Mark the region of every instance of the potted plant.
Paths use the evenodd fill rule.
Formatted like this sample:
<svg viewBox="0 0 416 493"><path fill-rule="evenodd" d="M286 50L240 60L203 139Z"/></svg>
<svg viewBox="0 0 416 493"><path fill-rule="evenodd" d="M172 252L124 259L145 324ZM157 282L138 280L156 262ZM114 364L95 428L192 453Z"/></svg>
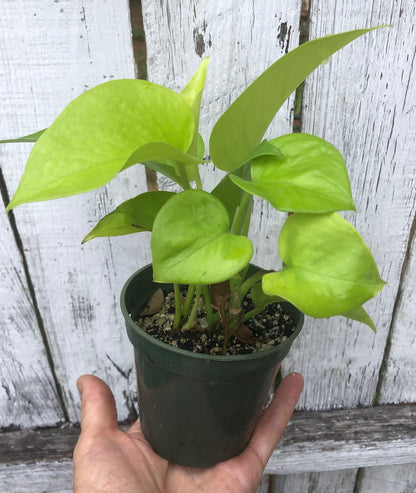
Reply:
<svg viewBox="0 0 416 493"><path fill-rule="evenodd" d="M178 193L163 191L148 192L127 200L100 221L84 240L151 230L152 264L135 273L123 288L121 303L129 337L135 348L142 425L145 435L158 453L177 463L205 467L239 453L247 444L277 368L302 328L303 314L318 318L342 315L376 328L362 305L382 289L383 284L372 256L357 230L337 212L355 209L345 163L340 153L329 143L310 134L289 134L267 141L262 137L279 108L302 81L329 56L372 28L332 35L305 43L276 61L243 92L217 121L211 133L208 158L198 131L201 99L209 60L205 58L181 94L143 80L114 80L97 86L73 100L47 130L11 141L36 141L17 190L7 210L24 203L52 199L87 192L103 185L130 166L140 163L168 177L183 189ZM280 271L265 271L249 264L254 249L248 237L253 196L267 200L273 207L289 215L280 234L278 247L283 266ZM278 313L285 327L276 328L276 335L264 337L256 332L257 317L267 309ZM211 161L226 174L211 192L203 189L198 167ZM154 314L164 306L168 313L154 321ZM158 334L154 337L142 326L146 324ZM186 349L192 339L193 348Z"/></svg>

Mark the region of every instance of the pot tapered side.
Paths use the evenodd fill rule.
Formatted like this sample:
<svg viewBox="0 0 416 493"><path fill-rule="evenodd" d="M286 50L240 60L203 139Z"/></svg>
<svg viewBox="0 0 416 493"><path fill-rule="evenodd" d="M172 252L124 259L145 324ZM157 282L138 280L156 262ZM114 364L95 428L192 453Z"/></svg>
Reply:
<svg viewBox="0 0 416 493"><path fill-rule="evenodd" d="M148 265L134 274L124 286L121 297L121 304L129 338L134 347L139 396L139 411L143 433L156 452L171 462L192 467L208 467L241 453L247 445L262 409L278 365L285 357L303 325L303 314L288 303L286 310L296 319L296 329L288 340L272 349L248 355L228 356L217 356L197 354L169 346L151 337L134 322L141 309L156 289L170 286L154 283L152 267Z"/></svg>

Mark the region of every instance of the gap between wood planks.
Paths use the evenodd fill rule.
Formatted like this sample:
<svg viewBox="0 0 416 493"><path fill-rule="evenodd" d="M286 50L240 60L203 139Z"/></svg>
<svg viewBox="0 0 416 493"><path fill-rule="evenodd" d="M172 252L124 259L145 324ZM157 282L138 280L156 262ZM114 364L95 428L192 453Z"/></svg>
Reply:
<svg viewBox="0 0 416 493"><path fill-rule="evenodd" d="M378 405L382 383L387 371L387 367L390 356L392 333L396 324L398 308L402 299L402 288L403 282L406 276L408 266L410 258L412 245L416 234L416 215L415 213L410 231L405 255L403 262L400 276L399 285L393 309L391 321L388 333L387 335L385 348L382 363L380 367L376 390L374 400L374 405Z"/></svg>
<svg viewBox="0 0 416 493"><path fill-rule="evenodd" d="M134 56L136 64L137 79L147 79L146 54L146 47L145 34L143 24L142 9L141 0L130 0L130 15L132 30L132 36ZM145 167L145 171L148 191L158 191L157 172L149 168Z"/></svg>
<svg viewBox="0 0 416 493"><path fill-rule="evenodd" d="M49 366L59 401L65 421L69 423L69 417L65 402L61 385L57 376L50 346L43 320L38 304L34 285L30 273L29 268L18 228L13 211L8 211L8 219L15 243L20 255L24 271L30 298L31 299L39 330ZM3 173L0 167L0 192L5 209L9 205L10 199Z"/></svg>
<svg viewBox="0 0 416 493"><path fill-rule="evenodd" d="M137 77L140 79L147 79L146 58L146 47L145 34L143 24L141 0L130 0L130 14L132 29L132 33L134 54L137 70ZM309 40L310 6L310 0L302 0L302 4L301 9L299 25L299 44L303 44ZM294 106L293 132L301 132L302 126L302 110L303 92L304 84L302 83L296 91ZM146 167L145 170L148 191L158 191L157 175L156 171Z"/></svg>

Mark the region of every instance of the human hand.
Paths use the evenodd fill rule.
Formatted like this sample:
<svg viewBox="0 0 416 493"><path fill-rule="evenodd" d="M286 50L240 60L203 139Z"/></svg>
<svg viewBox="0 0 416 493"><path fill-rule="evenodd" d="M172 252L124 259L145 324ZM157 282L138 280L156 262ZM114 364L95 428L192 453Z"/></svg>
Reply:
<svg viewBox="0 0 416 493"><path fill-rule="evenodd" d="M125 433L118 429L115 402L110 389L103 381L93 375L85 375L79 378L77 384L82 396L81 433L74 451L73 463L74 467L74 493L174 493L221 492L250 493L255 492L261 480L264 469L292 414L303 387L303 379L300 374L292 373L283 380L276 392L272 402L262 415L247 448L238 456L218 464L212 468L198 469L172 464L155 453L142 434L139 420Z"/></svg>

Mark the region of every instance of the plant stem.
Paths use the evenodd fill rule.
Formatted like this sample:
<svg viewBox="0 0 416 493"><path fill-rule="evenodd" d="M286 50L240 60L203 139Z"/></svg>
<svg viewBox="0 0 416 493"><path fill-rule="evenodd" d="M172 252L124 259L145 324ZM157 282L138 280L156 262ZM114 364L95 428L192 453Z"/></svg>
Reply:
<svg viewBox="0 0 416 493"><path fill-rule="evenodd" d="M196 185L198 190L203 190L203 187L201 178L198 167L196 170Z"/></svg>
<svg viewBox="0 0 416 493"><path fill-rule="evenodd" d="M236 327L238 320L235 320L235 321L231 323L229 327L224 327L224 341L223 345L222 354L225 355L227 354L227 348L229 340Z"/></svg>
<svg viewBox="0 0 416 493"><path fill-rule="evenodd" d="M188 315L190 310L191 304L195 291L195 285L189 285L188 288L184 303L183 310L183 316L185 319Z"/></svg>
<svg viewBox="0 0 416 493"><path fill-rule="evenodd" d="M245 322L259 313L261 313L264 309L265 307L263 306L261 307L257 307L252 310L251 311L246 313L244 316L243 322Z"/></svg>
<svg viewBox="0 0 416 493"><path fill-rule="evenodd" d="M206 312L208 323L209 330L212 331L219 320L219 313L214 313L211 306L211 299L209 291L209 286L205 285L202 288L204 299Z"/></svg>
<svg viewBox="0 0 416 493"><path fill-rule="evenodd" d="M241 277L238 273L236 276L230 279L230 289L231 295L230 302L233 307L238 307L239 303L235 297L235 295L233 296L234 293L239 293L239 292L241 285ZM241 299L238 295L238 300L242 300Z"/></svg>
<svg viewBox="0 0 416 493"><path fill-rule="evenodd" d="M173 329L176 331L180 330L179 329L182 316L181 309L181 301L182 303L181 297L180 288L179 284L175 283L174 283L175 305L175 314L173 324Z"/></svg>
<svg viewBox="0 0 416 493"><path fill-rule="evenodd" d="M231 232L235 234L241 234L246 217L247 210L250 206L251 202L251 195L245 191L240 204L237 208L234 216L233 223L231 228Z"/></svg>
<svg viewBox="0 0 416 493"><path fill-rule="evenodd" d="M242 300L247 293L255 284L261 280L265 272L264 271L260 271L246 279L241 285L239 291L239 293Z"/></svg>
<svg viewBox="0 0 416 493"><path fill-rule="evenodd" d="M183 180L186 186L185 185L185 189L191 189L191 187L186 171L185 167L182 163L176 162L175 163L175 167L179 175Z"/></svg>
<svg viewBox="0 0 416 493"><path fill-rule="evenodd" d="M200 297L202 291L201 286L198 285L196 289L193 307L189 317L186 323L182 326L182 331L185 331L191 329L196 317L198 309Z"/></svg>

